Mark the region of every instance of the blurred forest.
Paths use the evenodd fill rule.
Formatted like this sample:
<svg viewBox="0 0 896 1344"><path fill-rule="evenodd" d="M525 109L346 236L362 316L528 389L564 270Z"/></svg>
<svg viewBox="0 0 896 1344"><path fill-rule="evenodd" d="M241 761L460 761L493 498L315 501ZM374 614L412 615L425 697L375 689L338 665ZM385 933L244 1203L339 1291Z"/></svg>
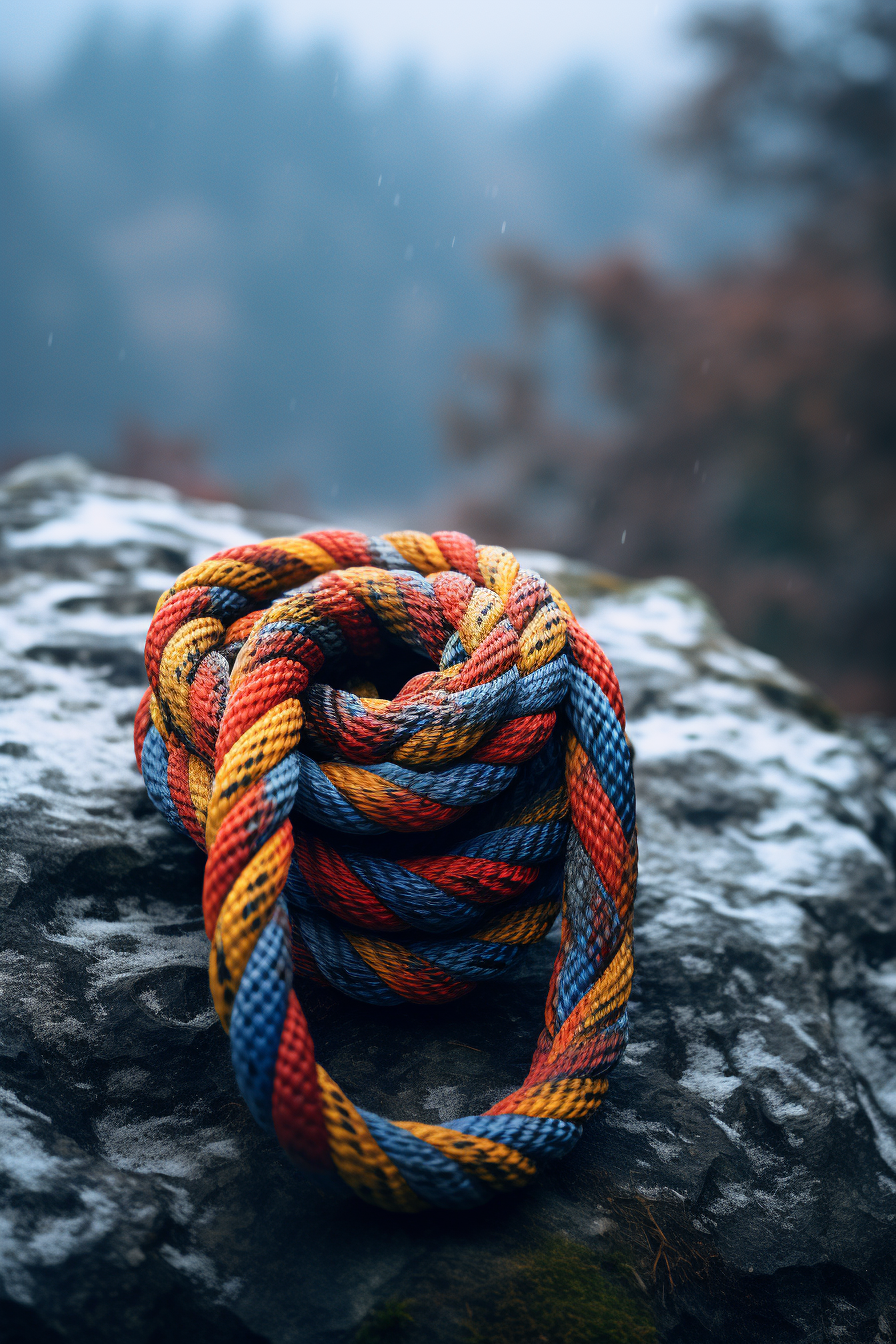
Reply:
<svg viewBox="0 0 896 1344"><path fill-rule="evenodd" d="M443 418L463 477L454 505L455 519L474 534L572 553L628 575L683 574L711 595L732 631L808 675L844 709L896 713L896 5L866 0L855 8L828 11L827 30L802 44L786 36L762 8L704 15L692 29L712 57L711 73L698 93L667 123L662 142L668 154L701 161L732 195L789 198L795 211L771 248L688 279L673 278L629 250L572 268L530 249L500 256L495 263L517 297L518 336L508 355L481 355L470 361L481 395L447 407ZM592 339L587 375L601 422L592 426L564 415L553 397L543 351L557 313L572 314Z"/></svg>
<svg viewBox="0 0 896 1344"><path fill-rule="evenodd" d="M379 87L362 83L338 49L322 45L295 56L280 55L248 16L212 39L191 45L164 27L122 31L111 19L97 20L65 62L40 88L5 88L0 103L0 173L5 189L0 278L4 303L0 456L67 450L109 458L120 425L144 421L144 433L207 445L213 494L228 480L232 491L285 507L348 508L364 515L441 491L449 480L433 409L441 396L462 386L456 371L469 345L503 340L510 332L509 303L484 270L486 248L516 237L568 259L631 238L667 263L695 264L737 245L758 222L741 208L713 202L698 168L684 174L642 145L630 114L598 72L574 70L527 106L497 106L485 90L441 91L410 67Z"/></svg>

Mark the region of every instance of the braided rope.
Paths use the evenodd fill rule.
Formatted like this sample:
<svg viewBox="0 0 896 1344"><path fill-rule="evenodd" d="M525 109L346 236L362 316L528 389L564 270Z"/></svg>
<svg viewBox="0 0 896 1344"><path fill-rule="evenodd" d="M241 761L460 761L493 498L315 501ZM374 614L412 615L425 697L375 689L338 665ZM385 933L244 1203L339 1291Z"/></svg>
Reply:
<svg viewBox="0 0 896 1344"><path fill-rule="evenodd" d="M135 751L148 793L169 822L207 850L203 898L213 1001L229 1038L238 1085L254 1117L302 1166L334 1171L365 1200L393 1210L470 1206L532 1178L539 1163L568 1152L607 1089L606 1075L624 1050L632 968L631 925L637 866L633 781L618 682L606 657L553 588L502 548L478 546L464 534L401 532L378 538L345 531L323 531L227 550L186 571L159 600L146 642L147 689L135 719ZM311 976L373 1004L448 1001L501 973L550 928L562 903L561 942L546 1002L545 1024L525 1083L483 1114L438 1125L389 1121L355 1107L318 1063L292 979ZM391 700L379 697L376 682L412 673Z"/></svg>

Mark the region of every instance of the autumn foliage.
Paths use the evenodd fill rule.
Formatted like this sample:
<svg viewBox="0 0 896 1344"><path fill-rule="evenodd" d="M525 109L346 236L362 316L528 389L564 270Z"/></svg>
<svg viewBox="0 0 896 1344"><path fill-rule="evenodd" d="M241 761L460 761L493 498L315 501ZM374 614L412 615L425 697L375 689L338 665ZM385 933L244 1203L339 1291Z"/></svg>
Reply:
<svg viewBox="0 0 896 1344"><path fill-rule="evenodd" d="M453 453L467 464L467 487L455 504L458 518L476 534L506 536L510 544L558 548L632 574L683 573L709 593L736 634L783 657L822 686L844 709L896 711L896 22L889 9L867 4L827 46L792 51L762 11L702 20L697 31L717 52L717 74L675 122L666 142L711 164L722 179L744 189L793 193L798 218L770 253L685 282L662 276L632 254L566 270L530 253L506 254L499 263L520 297L521 355L480 360L473 369L492 394L489 410L453 407L446 416ZM584 430L558 415L539 369L539 339L550 313L570 305L592 337L594 393L606 411L603 428ZM844 43L861 41L851 67L843 63Z"/></svg>

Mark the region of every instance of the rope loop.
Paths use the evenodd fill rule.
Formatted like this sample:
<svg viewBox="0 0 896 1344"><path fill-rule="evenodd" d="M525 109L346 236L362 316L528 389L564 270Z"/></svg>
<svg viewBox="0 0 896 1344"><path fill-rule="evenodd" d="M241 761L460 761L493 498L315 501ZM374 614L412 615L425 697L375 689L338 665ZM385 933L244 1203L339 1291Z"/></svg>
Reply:
<svg viewBox="0 0 896 1344"><path fill-rule="evenodd" d="M607 1089L606 1076L625 1048L632 967L632 910L637 874L634 786L618 682L607 658L554 588L500 547L479 545L458 532L400 532L381 537L328 529L226 550L187 570L159 600L146 642L147 689L134 722L136 758L154 806L207 852L203 896L212 998L229 1040L239 1088L257 1122L306 1169L335 1172L364 1199L391 1210L470 1206L531 1179L542 1163L568 1152ZM548 931L562 910L560 943L545 1007L545 1023L525 1082L484 1114L435 1125L387 1120L354 1106L319 1064L293 982L309 976L373 1004L450 1001L503 972Z"/></svg>

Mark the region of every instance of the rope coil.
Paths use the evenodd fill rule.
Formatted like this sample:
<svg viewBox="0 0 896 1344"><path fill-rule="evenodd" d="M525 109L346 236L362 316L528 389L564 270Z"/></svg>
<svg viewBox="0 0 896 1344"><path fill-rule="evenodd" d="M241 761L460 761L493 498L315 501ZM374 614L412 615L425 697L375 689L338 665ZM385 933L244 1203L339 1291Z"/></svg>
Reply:
<svg viewBox="0 0 896 1344"><path fill-rule="evenodd" d="M147 689L136 715L135 752L149 795L171 824L207 851L203 899L213 1002L229 1038L238 1085L254 1117L303 1167L335 1171L360 1197L391 1210L470 1206L531 1179L540 1164L568 1152L607 1089L606 1076L624 1050L632 966L632 909L637 877L634 787L619 686L609 661L554 588L500 547L479 546L458 532L398 532L381 538L333 529L226 550L186 571L159 600L146 642ZM525 1083L485 1113L439 1125L389 1121L354 1106L320 1065L292 982L313 977L365 1002L446 1002L503 972L548 931L562 907L561 938L545 1007L545 1024Z"/></svg>

